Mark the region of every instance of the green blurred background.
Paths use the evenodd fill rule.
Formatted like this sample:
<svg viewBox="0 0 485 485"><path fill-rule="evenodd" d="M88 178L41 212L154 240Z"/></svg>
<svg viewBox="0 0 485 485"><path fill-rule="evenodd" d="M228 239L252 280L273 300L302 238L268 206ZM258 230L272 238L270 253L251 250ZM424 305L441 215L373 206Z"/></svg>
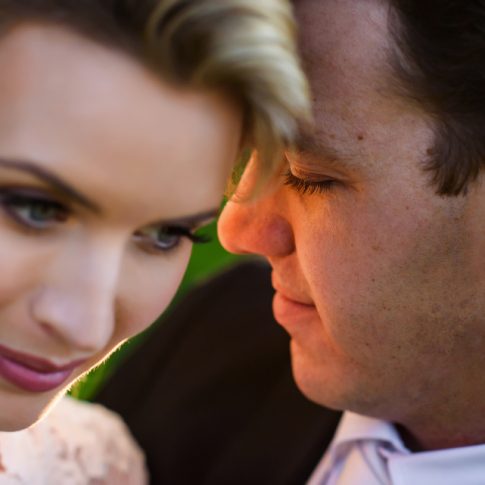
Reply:
<svg viewBox="0 0 485 485"><path fill-rule="evenodd" d="M195 244L193 250L192 257L181 285L173 302L175 302L194 285L200 283L205 279L242 259L242 257L233 255L225 251L220 244L217 238L216 223L214 222L201 230L202 234L207 235L211 238L211 242L204 244ZM126 343L107 360L71 389L70 394L78 399L87 400L91 400L103 384L104 380L115 371L117 365L145 339L150 333L150 327L148 330ZM162 315L155 325L159 323L163 322L163 315Z"/></svg>

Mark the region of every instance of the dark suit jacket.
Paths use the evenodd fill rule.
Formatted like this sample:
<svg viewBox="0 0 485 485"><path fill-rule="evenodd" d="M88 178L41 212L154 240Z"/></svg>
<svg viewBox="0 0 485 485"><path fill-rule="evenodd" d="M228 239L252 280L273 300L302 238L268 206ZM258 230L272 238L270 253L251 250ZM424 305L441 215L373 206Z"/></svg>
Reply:
<svg viewBox="0 0 485 485"><path fill-rule="evenodd" d="M273 319L271 309L272 292L269 268L261 263L253 262L238 266L189 292L149 335L148 339L125 362L96 399L121 414L146 453L153 484L186 485L280 485L303 484L318 462L334 433L340 414L320 407L306 400L296 388L291 375L287 335Z"/></svg>

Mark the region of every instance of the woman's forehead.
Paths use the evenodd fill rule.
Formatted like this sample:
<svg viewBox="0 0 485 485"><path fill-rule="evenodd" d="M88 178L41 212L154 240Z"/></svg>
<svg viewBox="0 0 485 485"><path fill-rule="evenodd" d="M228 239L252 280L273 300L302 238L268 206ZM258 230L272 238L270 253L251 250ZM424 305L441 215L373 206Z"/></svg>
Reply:
<svg viewBox="0 0 485 485"><path fill-rule="evenodd" d="M0 101L3 108L0 114L0 157L34 162L68 179L71 184L91 197L99 205L104 205L109 194L109 200L145 202L142 207L180 205L175 212L169 211L169 216L190 214L200 209L216 207L239 146L241 123L239 111L221 95L194 91L182 91L165 84L141 64L129 57L101 46L63 29L50 29L45 26L31 26L0 42L0 66L5 65L0 77L10 89L0 90ZM7 61L14 55L24 57L9 71Z"/></svg>

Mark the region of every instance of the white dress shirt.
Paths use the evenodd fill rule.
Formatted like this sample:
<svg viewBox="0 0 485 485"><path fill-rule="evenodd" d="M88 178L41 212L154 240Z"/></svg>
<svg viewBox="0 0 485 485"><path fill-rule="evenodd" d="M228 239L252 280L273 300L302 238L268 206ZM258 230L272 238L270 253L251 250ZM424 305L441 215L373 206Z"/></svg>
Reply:
<svg viewBox="0 0 485 485"><path fill-rule="evenodd" d="M432 451L412 453L405 447L394 426L386 422L352 413L345 412L331 444L306 485L485 485L485 445L479 445Z"/></svg>

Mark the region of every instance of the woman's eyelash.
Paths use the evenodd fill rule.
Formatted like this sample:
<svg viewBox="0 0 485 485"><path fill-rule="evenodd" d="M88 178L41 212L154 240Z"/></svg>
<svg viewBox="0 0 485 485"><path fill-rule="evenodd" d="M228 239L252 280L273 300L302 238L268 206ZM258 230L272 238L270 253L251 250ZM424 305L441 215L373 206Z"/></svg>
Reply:
<svg viewBox="0 0 485 485"><path fill-rule="evenodd" d="M197 234L188 228L177 226L167 227L167 232L171 235L176 235L185 237L195 244L202 244L211 242L212 238L210 236L201 234Z"/></svg>
<svg viewBox="0 0 485 485"><path fill-rule="evenodd" d="M193 244L198 244L210 242L211 238L207 236L195 233L190 227L178 226L161 225L159 226L150 226L135 232L134 237L138 244L150 253L155 254L159 254L168 253L176 249L181 243L183 238L190 240Z"/></svg>
<svg viewBox="0 0 485 485"><path fill-rule="evenodd" d="M70 215L69 208L46 194L35 190L7 187L9 188L0 188L0 206L9 217L23 228L36 232L52 228L61 223L66 222ZM179 226L160 226L154 231L159 237L142 236L141 240L149 241L150 239L154 240L153 247L164 252L177 247L181 238L186 238L195 244L209 243L213 240L210 236L198 233L189 227Z"/></svg>
<svg viewBox="0 0 485 485"><path fill-rule="evenodd" d="M65 222L69 216L69 210L62 204L42 193L35 191L7 188L9 189L0 189L0 204L9 216L19 224L30 229L43 229L55 223Z"/></svg>
<svg viewBox="0 0 485 485"><path fill-rule="evenodd" d="M330 179L319 181L313 181L305 180L295 176L289 169L284 175L284 184L293 188L298 192L302 194L308 194L323 193L328 191L332 189L337 181Z"/></svg>

